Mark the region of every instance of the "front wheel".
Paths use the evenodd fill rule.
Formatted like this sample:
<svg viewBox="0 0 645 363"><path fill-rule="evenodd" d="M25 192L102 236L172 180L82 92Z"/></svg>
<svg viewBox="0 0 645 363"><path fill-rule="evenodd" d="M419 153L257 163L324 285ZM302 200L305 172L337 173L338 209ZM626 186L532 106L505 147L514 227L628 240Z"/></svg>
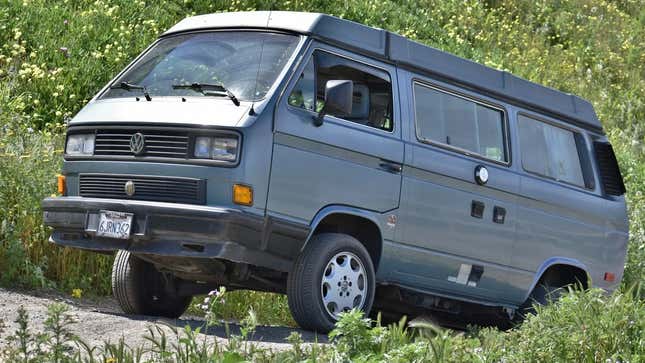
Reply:
<svg viewBox="0 0 645 363"><path fill-rule="evenodd" d="M354 309L361 310L367 314L370 310L374 299L375 285L375 274L373 264L369 254L365 247L357 240L349 235L333 233L314 235L297 259L287 281L287 291L289 306L295 321L303 328L325 333L330 331L339 318L339 314Z"/></svg>
<svg viewBox="0 0 645 363"><path fill-rule="evenodd" d="M180 296L175 293L170 285L175 277L162 274L152 264L122 250L117 252L113 265L112 276L112 285L113 293L122 310L127 314L159 316L171 318L177 318L183 314L191 302L191 296Z"/></svg>

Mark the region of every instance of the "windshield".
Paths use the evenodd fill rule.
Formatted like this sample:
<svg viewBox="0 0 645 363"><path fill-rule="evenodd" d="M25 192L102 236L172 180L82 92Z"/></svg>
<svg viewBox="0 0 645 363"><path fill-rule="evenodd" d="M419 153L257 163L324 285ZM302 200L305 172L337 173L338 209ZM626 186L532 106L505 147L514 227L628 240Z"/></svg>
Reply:
<svg viewBox="0 0 645 363"><path fill-rule="evenodd" d="M209 84L216 84L224 87L240 100L252 101L263 98L273 84L297 45L299 37L291 35L262 32L211 32L180 35L162 39L152 48L129 70L112 84L117 85L124 83L143 86L150 96L186 96L203 97L210 95L190 88L177 88L172 85ZM128 87L113 87L100 98L111 98L141 96L141 90L136 92Z"/></svg>

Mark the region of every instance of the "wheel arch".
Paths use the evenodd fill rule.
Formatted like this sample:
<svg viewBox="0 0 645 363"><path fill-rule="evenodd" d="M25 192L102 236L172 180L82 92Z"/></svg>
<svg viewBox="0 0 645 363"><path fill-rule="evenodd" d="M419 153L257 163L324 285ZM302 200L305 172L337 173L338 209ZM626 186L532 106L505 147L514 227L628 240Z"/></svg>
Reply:
<svg viewBox="0 0 645 363"><path fill-rule="evenodd" d="M525 300L527 299L537 284L546 279L556 281L563 286L567 284L580 282L585 290L591 286L590 275L586 266L581 262L575 259L564 257L553 257L544 261L535 274L533 281L526 293Z"/></svg>
<svg viewBox="0 0 645 363"><path fill-rule="evenodd" d="M321 233L328 232L345 233L355 238L365 246L369 253L373 263L375 272L377 271L382 256L383 240L383 235L379 225L378 219L370 212L359 209L346 206L329 206L320 210L313 219L310 225L310 231L305 243L302 247L303 250L314 235Z"/></svg>

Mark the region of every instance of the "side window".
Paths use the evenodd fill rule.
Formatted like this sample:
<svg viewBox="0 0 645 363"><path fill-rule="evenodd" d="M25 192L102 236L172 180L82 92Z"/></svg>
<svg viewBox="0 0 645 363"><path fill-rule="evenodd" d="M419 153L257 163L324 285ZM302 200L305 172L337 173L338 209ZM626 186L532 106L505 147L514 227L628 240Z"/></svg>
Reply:
<svg viewBox="0 0 645 363"><path fill-rule="evenodd" d="M502 111L488 107L467 99L415 83L414 90L416 124L418 136L422 139L456 147L496 161L508 161L504 140L504 115Z"/></svg>
<svg viewBox="0 0 645 363"><path fill-rule="evenodd" d="M290 105L316 112L323 108L326 82L330 80L353 80L353 100L352 111L350 115L330 114L336 117L364 125L388 131L393 131L392 104L392 88L390 78L387 72L338 56L321 51L315 51L313 58L308 64L288 99Z"/></svg>
<svg viewBox="0 0 645 363"><path fill-rule="evenodd" d="M521 156L523 168L528 171L557 180L584 187L586 183L581 164L576 138L576 133L565 129L542 122L519 114L518 121L520 138Z"/></svg>

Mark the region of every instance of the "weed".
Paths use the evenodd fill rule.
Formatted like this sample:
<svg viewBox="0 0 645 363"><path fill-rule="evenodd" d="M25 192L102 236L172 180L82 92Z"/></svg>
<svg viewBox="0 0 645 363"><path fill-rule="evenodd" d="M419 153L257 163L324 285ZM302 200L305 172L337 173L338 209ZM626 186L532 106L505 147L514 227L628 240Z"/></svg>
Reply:
<svg viewBox="0 0 645 363"><path fill-rule="evenodd" d="M216 337L202 334L202 327L194 329L162 325L151 326L144 337L147 345L131 348L122 337L117 343L106 343L92 348L69 332L70 319L65 306L56 304L49 307L44 332L34 334L30 331L28 314L21 308L17 321L18 327L9 346L0 347L0 358L13 362L144 362L231 362L254 361L267 362L338 361L375 362L540 362L544 361L627 362L639 362L645 354L642 333L645 329L645 302L634 297L633 293L624 294L619 292L607 296L601 290L593 289L589 291L570 291L556 304L538 308L539 314L529 316L523 325L505 333L491 328L471 330L467 333L458 333L437 327L429 322L417 320L406 326L405 321L385 327L366 318L358 311L344 312L331 335L331 344L325 346L314 343L304 343L300 335L294 331L287 339L292 348L277 353L260 347L252 340L257 321L251 311L243 322L240 335L228 335L228 344L219 344Z"/></svg>

